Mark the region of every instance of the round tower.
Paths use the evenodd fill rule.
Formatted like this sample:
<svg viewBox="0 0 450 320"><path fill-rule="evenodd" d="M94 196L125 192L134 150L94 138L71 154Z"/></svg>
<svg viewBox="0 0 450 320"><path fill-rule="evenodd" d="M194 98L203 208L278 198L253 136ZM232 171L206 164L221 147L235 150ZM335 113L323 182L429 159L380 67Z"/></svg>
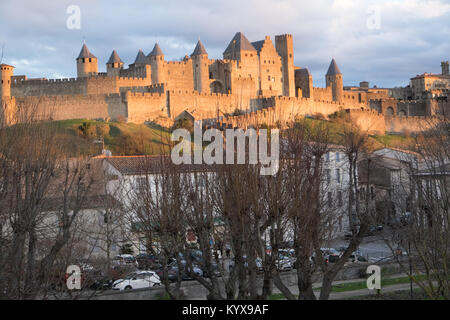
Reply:
<svg viewBox="0 0 450 320"><path fill-rule="evenodd" d="M76 60L77 62L77 74L79 78L84 77L88 77L92 75L97 75L98 73L98 59L91 53L90 52L85 43L83 46L81 50L79 55Z"/></svg>
<svg viewBox="0 0 450 320"><path fill-rule="evenodd" d="M13 76L14 68L15 67L5 64L1 64L0 67L0 77L1 81L0 92L0 99L2 100L5 98L10 98L11 96L11 77Z"/></svg>
<svg viewBox="0 0 450 320"><path fill-rule="evenodd" d="M331 62L328 70L326 76L326 87L331 87L332 89L332 97L333 101L342 101L343 99L343 78L342 74L339 69L334 58L333 58Z"/></svg>
<svg viewBox="0 0 450 320"><path fill-rule="evenodd" d="M108 76L119 76L120 74L120 70L124 68L123 67L124 64L115 50L114 49L107 63L106 64L107 68L107 72Z"/></svg>
<svg viewBox="0 0 450 320"><path fill-rule="evenodd" d="M157 84L164 83L166 80L166 75L164 55L158 44L159 43L156 43L152 51L150 52L148 56L151 66L151 72L152 84Z"/></svg>
<svg viewBox="0 0 450 320"><path fill-rule="evenodd" d="M208 55L201 41L199 40L191 56L193 63L194 90L205 93L210 93L209 80L209 66Z"/></svg>

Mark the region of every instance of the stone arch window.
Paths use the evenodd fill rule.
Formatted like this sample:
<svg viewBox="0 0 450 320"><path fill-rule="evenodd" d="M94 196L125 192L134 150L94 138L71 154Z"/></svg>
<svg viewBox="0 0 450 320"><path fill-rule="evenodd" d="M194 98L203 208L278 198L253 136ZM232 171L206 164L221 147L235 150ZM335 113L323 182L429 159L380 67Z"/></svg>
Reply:
<svg viewBox="0 0 450 320"><path fill-rule="evenodd" d="M399 116L406 116L406 112L404 110L400 110L398 113Z"/></svg>
<svg viewBox="0 0 450 320"><path fill-rule="evenodd" d="M394 109L392 107L388 107L386 110L386 115L390 116L394 115Z"/></svg>

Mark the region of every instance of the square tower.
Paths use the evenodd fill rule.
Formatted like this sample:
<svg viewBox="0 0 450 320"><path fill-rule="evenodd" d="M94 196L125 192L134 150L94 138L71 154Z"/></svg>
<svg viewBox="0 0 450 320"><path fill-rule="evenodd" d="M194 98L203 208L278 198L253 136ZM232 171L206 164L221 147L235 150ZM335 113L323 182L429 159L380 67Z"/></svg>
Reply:
<svg viewBox="0 0 450 320"><path fill-rule="evenodd" d="M294 64L293 42L293 38L291 34L284 34L275 36L276 49L282 60L283 91L283 96L295 97L295 87Z"/></svg>
<svg viewBox="0 0 450 320"><path fill-rule="evenodd" d="M447 75L448 77L449 73L449 61L443 61L441 64L442 71L442 75Z"/></svg>

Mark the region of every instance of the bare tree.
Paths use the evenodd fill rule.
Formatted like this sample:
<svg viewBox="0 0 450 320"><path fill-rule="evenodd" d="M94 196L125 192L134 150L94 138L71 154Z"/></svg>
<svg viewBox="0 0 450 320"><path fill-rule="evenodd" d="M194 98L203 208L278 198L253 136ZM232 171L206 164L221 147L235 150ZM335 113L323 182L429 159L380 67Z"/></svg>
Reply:
<svg viewBox="0 0 450 320"><path fill-rule="evenodd" d="M57 126L51 123L37 123L34 117L36 108L32 106L21 106L16 115L15 125L0 128L0 160L2 188L1 196L2 206L2 238L4 245L0 261L2 284L8 297L18 299L30 299L44 296L52 276L52 271L58 256L70 240L72 224L83 205L93 182L88 173L83 158L72 161L66 157L67 150L58 138Z"/></svg>
<svg viewBox="0 0 450 320"><path fill-rule="evenodd" d="M396 260L402 269L419 288L431 299L450 299L450 283L449 272L450 254L449 250L450 244L449 222L450 212L450 202L449 198L450 186L450 133L448 119L444 118L436 121L430 121L428 130L414 137L415 143L414 149L416 161L410 161L407 167L408 183L403 183L393 191L394 205L399 214L389 225L389 236L385 236L385 241L391 249ZM406 252L407 260L402 256L401 252Z"/></svg>

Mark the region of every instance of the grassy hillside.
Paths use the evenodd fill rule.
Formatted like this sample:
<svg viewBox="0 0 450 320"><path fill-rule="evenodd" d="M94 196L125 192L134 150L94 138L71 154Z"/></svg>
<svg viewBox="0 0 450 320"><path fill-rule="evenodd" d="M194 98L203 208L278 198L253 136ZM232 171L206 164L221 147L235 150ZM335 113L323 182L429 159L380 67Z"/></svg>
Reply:
<svg viewBox="0 0 450 320"><path fill-rule="evenodd" d="M79 119L56 121L55 123L61 136L71 141L74 147L81 148L81 152L99 153L102 147L101 143L94 143L99 138L103 138L106 149L112 150L113 155L140 155L145 154L149 155L156 154L160 154L168 151L167 142L169 138L169 134L164 128L142 124L125 123L117 122L106 122L91 120Z"/></svg>
<svg viewBox="0 0 450 320"><path fill-rule="evenodd" d="M394 134L378 135L370 135L371 142L375 149L380 149L384 147L390 147L404 149L408 149L414 145L414 139L410 136L400 135ZM344 122L337 120L322 120L318 119L304 118L305 123L313 128L317 128L319 130L323 130L324 127L328 129L330 139L332 143L336 144L340 144L340 134L343 130L346 124Z"/></svg>
<svg viewBox="0 0 450 320"><path fill-rule="evenodd" d="M75 119L51 122L44 122L39 125L56 127L58 138L62 140L69 154L88 154L95 155L101 153L102 143L97 143L99 138L103 138L105 148L111 151L113 155L141 155L145 154L150 155L166 153L169 151L168 142L170 139L170 132L166 129L156 125L115 122L109 122L81 119ZM342 130L343 130L345 123L334 120L332 121L306 118L304 123L312 128L322 131L325 126L328 130L331 143L339 144ZM413 144L413 138L399 135L370 135L375 149L379 149L386 146L406 149Z"/></svg>

